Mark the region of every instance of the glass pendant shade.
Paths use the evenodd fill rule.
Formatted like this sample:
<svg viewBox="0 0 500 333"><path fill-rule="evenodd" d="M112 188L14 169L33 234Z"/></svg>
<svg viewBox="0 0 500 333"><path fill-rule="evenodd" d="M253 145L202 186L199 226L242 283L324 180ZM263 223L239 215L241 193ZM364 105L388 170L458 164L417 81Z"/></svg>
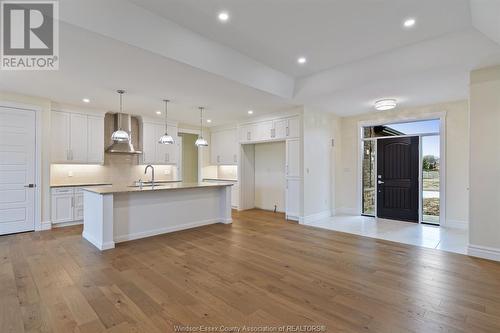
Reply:
<svg viewBox="0 0 500 333"><path fill-rule="evenodd" d="M120 142L126 142L130 141L130 137L128 132L123 130L124 129L120 128L119 129L113 132L111 138L113 141ZM118 95L119 93L120 99L120 112L118 115L118 126L122 125L121 124L121 116L123 112L123 94L126 92L123 90L117 90Z"/></svg>
<svg viewBox="0 0 500 333"><path fill-rule="evenodd" d="M168 115L168 110L167 105L169 101L169 100L166 99L162 101L166 102L165 103L165 134L161 136L158 142L161 144L174 144L175 142L172 136L168 134L168 121L167 123Z"/></svg>
<svg viewBox="0 0 500 333"><path fill-rule="evenodd" d="M201 147L208 146L208 144L207 140L202 137L200 137L196 140L195 144L196 146Z"/></svg>
<svg viewBox="0 0 500 333"><path fill-rule="evenodd" d="M166 133L162 136L161 136L158 142L161 144L174 144L174 140L172 136L171 136Z"/></svg>
<svg viewBox="0 0 500 333"><path fill-rule="evenodd" d="M121 129L118 130L112 133L112 137L110 138L114 141L121 142L126 142L130 140L129 134L125 131Z"/></svg>
<svg viewBox="0 0 500 333"><path fill-rule="evenodd" d="M203 147L208 146L208 144L207 140L203 138L203 112L204 108L203 107L199 107L200 113L200 134L198 138L195 143L196 146L199 147Z"/></svg>

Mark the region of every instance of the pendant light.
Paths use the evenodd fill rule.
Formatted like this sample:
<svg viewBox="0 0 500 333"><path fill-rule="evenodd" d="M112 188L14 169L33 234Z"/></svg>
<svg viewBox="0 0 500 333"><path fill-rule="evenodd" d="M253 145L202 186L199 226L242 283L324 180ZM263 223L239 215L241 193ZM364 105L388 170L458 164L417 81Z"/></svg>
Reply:
<svg viewBox="0 0 500 333"><path fill-rule="evenodd" d="M168 134L168 125L167 121L168 117L167 105L169 101L169 100L166 99L162 101L166 102L165 103L165 134L160 137L159 142L161 144L173 144L175 143L173 138L172 136Z"/></svg>
<svg viewBox="0 0 500 333"><path fill-rule="evenodd" d="M126 92L123 90L117 90L118 95L119 93L120 99L120 111L118 114L118 130L114 131L112 134L111 138L113 141L120 142L125 142L130 141L130 136L128 132L122 129L122 124L121 119L123 112L123 103L122 98L123 100L123 94Z"/></svg>
<svg viewBox="0 0 500 333"><path fill-rule="evenodd" d="M200 113L200 134L198 138L195 143L196 146L201 147L208 146L208 144L207 140L203 138L203 112L204 108L203 107L199 107Z"/></svg>

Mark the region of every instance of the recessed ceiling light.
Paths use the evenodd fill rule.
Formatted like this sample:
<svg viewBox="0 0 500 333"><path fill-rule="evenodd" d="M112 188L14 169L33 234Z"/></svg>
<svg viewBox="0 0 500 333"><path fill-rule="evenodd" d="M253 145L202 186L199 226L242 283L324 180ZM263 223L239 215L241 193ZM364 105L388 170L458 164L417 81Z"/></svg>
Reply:
<svg viewBox="0 0 500 333"><path fill-rule="evenodd" d="M254 113L253 110L249 110L246 112L250 115L252 115Z"/></svg>
<svg viewBox="0 0 500 333"><path fill-rule="evenodd" d="M376 110L383 111L393 109L397 106L397 101L394 99L383 99L379 100L374 103L374 106Z"/></svg>
<svg viewBox="0 0 500 333"><path fill-rule="evenodd" d="M409 28L413 27L416 23L416 20L413 18L409 18L405 20L403 24L405 28Z"/></svg>
<svg viewBox="0 0 500 333"><path fill-rule="evenodd" d="M213 121L210 119L205 120L208 122L206 123L211 123Z"/></svg>
<svg viewBox="0 0 500 333"><path fill-rule="evenodd" d="M85 103L90 103L90 99L88 98L84 98L81 100Z"/></svg>
<svg viewBox="0 0 500 333"><path fill-rule="evenodd" d="M305 64L307 61L308 60L304 57L299 57L297 60L298 63L301 64Z"/></svg>
<svg viewBox="0 0 500 333"><path fill-rule="evenodd" d="M223 11L219 13L218 16L219 21L223 22L227 22L229 20L229 16L228 12L224 11Z"/></svg>
<svg viewBox="0 0 500 333"><path fill-rule="evenodd" d="M157 116L158 115L161 115L161 111L156 111Z"/></svg>

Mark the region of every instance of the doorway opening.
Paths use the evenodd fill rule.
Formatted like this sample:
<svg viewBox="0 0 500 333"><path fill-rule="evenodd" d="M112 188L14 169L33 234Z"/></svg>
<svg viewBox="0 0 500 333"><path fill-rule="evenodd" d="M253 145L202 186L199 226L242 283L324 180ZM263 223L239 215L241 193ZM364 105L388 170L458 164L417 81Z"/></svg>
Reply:
<svg viewBox="0 0 500 333"><path fill-rule="evenodd" d="M444 215L443 203L444 189L443 164L442 125L443 119L439 118L377 125L361 126L361 215L430 224L440 225Z"/></svg>
<svg viewBox="0 0 500 333"><path fill-rule="evenodd" d="M199 172L198 161L199 154L195 143L198 137L198 134L184 133L179 133L180 142L181 150L180 169L179 167L181 173L179 178L185 182L194 183L198 182L198 176Z"/></svg>

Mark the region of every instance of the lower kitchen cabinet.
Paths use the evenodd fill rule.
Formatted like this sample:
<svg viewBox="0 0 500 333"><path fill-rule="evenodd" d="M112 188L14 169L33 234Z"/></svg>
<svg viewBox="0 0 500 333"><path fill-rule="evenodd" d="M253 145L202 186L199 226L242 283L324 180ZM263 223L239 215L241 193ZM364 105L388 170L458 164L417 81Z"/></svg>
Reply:
<svg viewBox="0 0 500 333"><path fill-rule="evenodd" d="M83 191L80 187L57 187L51 189L51 220L52 224L73 223L83 221L84 206Z"/></svg>

